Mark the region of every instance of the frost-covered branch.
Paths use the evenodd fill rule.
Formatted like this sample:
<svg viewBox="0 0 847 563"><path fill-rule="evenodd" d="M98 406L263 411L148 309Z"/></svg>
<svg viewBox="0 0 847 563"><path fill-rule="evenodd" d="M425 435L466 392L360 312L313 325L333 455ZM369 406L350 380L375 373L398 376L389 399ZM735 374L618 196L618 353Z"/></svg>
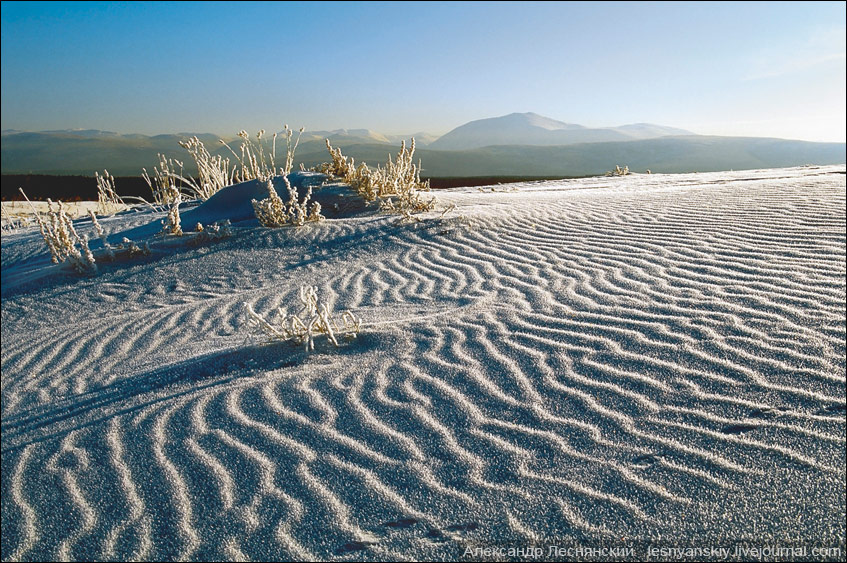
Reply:
<svg viewBox="0 0 847 563"><path fill-rule="evenodd" d="M292 340L298 343L303 343L307 351L314 350L314 341L316 336L325 335L338 348L338 336L356 337L361 327L361 320L349 311L343 311L340 320L332 319L328 306L319 302L316 286L301 286L299 297L303 308L295 315L289 315L286 309L280 308L276 310L280 321L275 325L256 312L250 304L245 302L249 323L260 329L269 339L286 341Z"/></svg>

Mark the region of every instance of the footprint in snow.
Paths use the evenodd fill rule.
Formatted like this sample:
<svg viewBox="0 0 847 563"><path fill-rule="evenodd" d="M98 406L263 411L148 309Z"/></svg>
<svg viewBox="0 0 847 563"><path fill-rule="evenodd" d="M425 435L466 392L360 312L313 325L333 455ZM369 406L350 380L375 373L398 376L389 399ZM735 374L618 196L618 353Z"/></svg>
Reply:
<svg viewBox="0 0 847 563"><path fill-rule="evenodd" d="M727 434L741 434L758 428L758 425L741 423L737 423L724 426L721 430L722 433Z"/></svg>
<svg viewBox="0 0 847 563"><path fill-rule="evenodd" d="M643 454L645 455L640 455L634 458L631 463L638 468L645 468L650 467L657 463L662 454Z"/></svg>
<svg viewBox="0 0 847 563"><path fill-rule="evenodd" d="M383 525L390 528L399 529L404 528L408 528L419 522L419 520L414 518L402 518L395 521L385 522Z"/></svg>

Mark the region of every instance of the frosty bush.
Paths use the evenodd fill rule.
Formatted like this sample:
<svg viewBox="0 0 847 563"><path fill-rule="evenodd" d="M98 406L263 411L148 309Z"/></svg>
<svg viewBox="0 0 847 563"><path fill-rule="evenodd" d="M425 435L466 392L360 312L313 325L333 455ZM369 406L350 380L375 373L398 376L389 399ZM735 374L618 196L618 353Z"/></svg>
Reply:
<svg viewBox="0 0 847 563"><path fill-rule="evenodd" d="M235 168L230 171L230 161L219 155L212 155L196 135L185 141L180 141L180 146L186 149L194 160L198 171L198 179L196 183L192 182L194 191L199 199L205 200L224 187L234 184Z"/></svg>
<svg viewBox="0 0 847 563"><path fill-rule="evenodd" d="M630 174L630 170L626 165L622 168L618 165L616 165L614 170L606 172L606 176L621 176Z"/></svg>
<svg viewBox="0 0 847 563"><path fill-rule="evenodd" d="M183 231L181 227L181 220L179 212L179 206L181 202L181 194L178 194L171 204L168 212L167 221L163 229L166 233L178 236L183 236Z"/></svg>
<svg viewBox="0 0 847 563"><path fill-rule="evenodd" d="M336 337L343 335L354 339L360 331L361 321L350 311L343 312L340 321L333 319L327 306L319 302L316 287L312 286L301 286L299 296L303 308L298 313L290 316L285 308L276 309L279 319L278 325L274 325L256 312L250 304L245 302L249 323L257 327L271 340L293 341L304 344L306 351L314 350L314 343L315 337L324 334L336 347L340 346Z"/></svg>
<svg viewBox="0 0 847 563"><path fill-rule="evenodd" d="M94 172L98 191L98 211L103 215L116 212L114 211L124 206L124 202L116 192L114 177L104 170L104 175L100 176L98 172Z"/></svg>
<svg viewBox="0 0 847 563"><path fill-rule="evenodd" d="M301 202L297 189L292 186L288 178L293 166L294 154L299 143L299 135L296 142L292 145L293 132L286 123L286 158L284 166L279 170L288 192L289 200L286 204L277 193L272 180L273 175L274 159L270 157L270 169L266 168L264 154L260 149L247 150L250 165L249 174L256 174L255 178L266 183L269 198L260 201L252 200L255 215L262 226L274 228L285 226L301 226L308 222L317 222L324 219L319 202L314 202L309 206L312 193L312 186L308 187L307 192ZM274 147L272 155L275 150L276 135L274 135ZM256 137L260 140L263 131ZM305 130L301 127L300 134Z"/></svg>
<svg viewBox="0 0 847 563"><path fill-rule="evenodd" d="M153 168L153 175L152 179L144 167L142 177L150 188L153 195L153 202L158 205L170 205L186 189L184 184L194 184L183 176L183 163L175 159L168 158L158 153L159 165ZM198 194L196 189L190 189L189 195L193 193L204 199ZM179 166L179 172L175 171Z"/></svg>
<svg viewBox="0 0 847 563"><path fill-rule="evenodd" d="M355 160L351 158L348 164L347 159L342 153L340 148L333 148L328 138L324 140L331 158L331 162L319 164L314 170L335 178L338 178L348 183L352 183L356 176Z"/></svg>
<svg viewBox="0 0 847 563"><path fill-rule="evenodd" d="M21 188L21 193L30 205L39 227L42 236L51 254L51 261L57 264L68 261L74 269L81 273L94 273L97 269L94 258L89 248L87 237L79 235L74 228L72 220L65 210L63 203L59 201L56 209L54 211L52 200L48 199L48 211L46 219L38 212L26 196Z"/></svg>
<svg viewBox="0 0 847 563"><path fill-rule="evenodd" d="M154 203L171 205L178 194L194 199L206 200L224 187L255 179L264 180L277 174L276 161L276 140L278 135L274 132L270 151L266 151L264 138L265 131L261 129L253 140L244 129L236 135L241 139L240 154L222 139L218 141L231 152L235 160L232 164L230 159L211 154L202 141L196 135L178 143L187 151L194 161L197 169L197 178L193 179L186 176L183 171L183 162L159 154L159 167L154 167L152 177L144 168L142 176L152 190ZM285 170L285 174L290 173L293 162L293 155L299 141L299 135L292 145L293 130L284 125L287 145L285 165L280 171ZM300 128L301 135L305 128Z"/></svg>
<svg viewBox="0 0 847 563"><path fill-rule="evenodd" d="M435 203L434 197L426 200L421 197L421 191L429 191L429 181L423 182L420 178L420 161L417 166L413 162L415 142L413 137L409 148L402 142L400 151L393 160L390 155L385 167L370 168L364 163L356 167L353 159L348 163L338 147L334 149L327 138L326 144L333 162L323 164L317 167L317 171L336 177L347 183L366 201L378 201L381 210L401 214L410 219L412 214L433 210Z"/></svg>
<svg viewBox="0 0 847 563"><path fill-rule="evenodd" d="M289 200L286 204L277 193L271 178L265 180L269 197L260 201L252 200L254 212L260 224L265 227L276 228L286 226L301 226L308 222L317 222L324 219L321 213L321 205L317 202L312 202L310 210L308 205L313 190L310 185L303 199L299 200L297 189L293 187L287 177L283 174L282 178L288 188Z"/></svg>
<svg viewBox="0 0 847 563"><path fill-rule="evenodd" d="M216 222L205 227L201 223L197 223L194 230L194 236L191 241L193 244L197 245L222 239L231 236L233 233L230 220L228 219L221 222Z"/></svg>

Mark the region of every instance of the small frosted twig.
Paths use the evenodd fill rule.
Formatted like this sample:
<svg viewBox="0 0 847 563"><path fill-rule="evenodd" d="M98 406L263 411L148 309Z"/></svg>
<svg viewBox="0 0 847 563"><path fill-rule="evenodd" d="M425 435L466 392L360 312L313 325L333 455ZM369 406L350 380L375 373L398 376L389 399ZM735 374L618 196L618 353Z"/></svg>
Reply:
<svg viewBox="0 0 847 563"><path fill-rule="evenodd" d="M114 259L114 254L113 250L111 246L108 242L107 237L104 230L97 219L96 215L93 211L89 209L88 212L91 219L96 232L102 243L105 252L109 259Z"/></svg>
<svg viewBox="0 0 847 563"><path fill-rule="evenodd" d="M110 175L107 170L104 170L104 175L100 176L98 172L94 172L98 190L98 206L102 214L107 214L110 206L114 207L125 204L119 195L117 194L114 176Z"/></svg>
<svg viewBox="0 0 847 563"><path fill-rule="evenodd" d="M351 311L345 311L341 316L341 324L331 317L329 309L325 304L319 303L316 288L312 286L301 286L299 296L302 306L300 312L296 315L288 315L286 310L281 308L276 309L281 319L278 329L263 317L255 312L249 303L245 303L248 313L248 320L255 324L273 340L293 340L304 345L306 351L314 350L315 337L324 334L336 347L340 346L337 336L343 334L354 338L361 328L361 322Z"/></svg>
<svg viewBox="0 0 847 563"><path fill-rule="evenodd" d="M251 320L258 324L263 330L273 337L283 339L287 339L285 334L282 333L277 330L261 316L257 314L249 303L245 302L245 305Z"/></svg>
<svg viewBox="0 0 847 563"><path fill-rule="evenodd" d="M456 209L456 204L454 203L448 207L443 210L439 217L439 218L443 218L447 213Z"/></svg>

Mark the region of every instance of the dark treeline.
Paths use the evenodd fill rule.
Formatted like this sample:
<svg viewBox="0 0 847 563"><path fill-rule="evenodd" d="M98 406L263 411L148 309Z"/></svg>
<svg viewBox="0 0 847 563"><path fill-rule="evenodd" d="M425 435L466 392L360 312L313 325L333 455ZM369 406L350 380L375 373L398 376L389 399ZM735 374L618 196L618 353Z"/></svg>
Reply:
<svg viewBox="0 0 847 563"><path fill-rule="evenodd" d="M48 198L55 200L70 201L97 201L97 183L93 176L65 176L29 174L27 175L2 175L2 201L23 200L19 191L21 187L31 200L44 200ZM460 177L428 178L432 189L441 189L459 187L492 185L502 183L559 179L560 177L489 176L479 177ZM152 197L150 188L141 177L115 177L116 190L120 196L136 196L151 201Z"/></svg>
<svg viewBox="0 0 847 563"><path fill-rule="evenodd" d="M21 187L31 200L43 200L47 199L67 201L96 201L98 197L96 179L92 176L62 176L30 174L26 175L2 175L2 201L23 200L19 190ZM152 193L146 182L140 177L115 177L116 190L120 196L136 196L151 201Z"/></svg>

